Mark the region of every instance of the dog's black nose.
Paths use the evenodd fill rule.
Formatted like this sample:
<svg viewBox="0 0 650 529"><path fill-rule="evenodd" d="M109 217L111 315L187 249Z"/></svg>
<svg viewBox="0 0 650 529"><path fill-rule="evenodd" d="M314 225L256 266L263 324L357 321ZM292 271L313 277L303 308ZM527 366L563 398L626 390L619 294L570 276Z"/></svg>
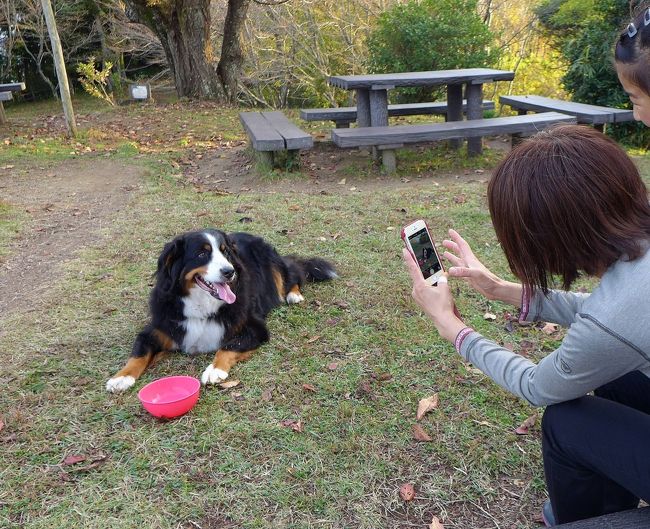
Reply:
<svg viewBox="0 0 650 529"><path fill-rule="evenodd" d="M225 267L220 269L221 274L228 280L232 279L235 273L235 271L233 267Z"/></svg>

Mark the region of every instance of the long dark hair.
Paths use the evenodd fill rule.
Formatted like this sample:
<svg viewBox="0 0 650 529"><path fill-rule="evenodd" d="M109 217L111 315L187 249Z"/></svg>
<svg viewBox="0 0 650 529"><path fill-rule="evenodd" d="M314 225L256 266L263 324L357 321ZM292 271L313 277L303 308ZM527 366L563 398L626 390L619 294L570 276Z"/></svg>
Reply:
<svg viewBox="0 0 650 529"><path fill-rule="evenodd" d="M591 127L571 125L560 125L541 132L514 148L497 167L488 186L489 209L496 234L514 274L532 291L540 289L547 294L553 275L561 276L563 289L568 289L581 272L591 275L599 275L621 257L632 261L644 254L650 234L650 207L645 186L634 163L621 147L608 137Z"/></svg>

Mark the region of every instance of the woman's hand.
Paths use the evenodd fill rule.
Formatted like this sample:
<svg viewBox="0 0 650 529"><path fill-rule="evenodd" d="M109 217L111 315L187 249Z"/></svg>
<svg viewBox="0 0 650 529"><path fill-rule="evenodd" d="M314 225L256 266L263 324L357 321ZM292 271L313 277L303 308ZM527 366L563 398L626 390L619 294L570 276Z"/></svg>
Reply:
<svg viewBox="0 0 650 529"><path fill-rule="evenodd" d="M404 247L403 252L403 258L412 280L413 285L412 296L416 302L433 322L442 337L452 342L454 341L459 331L466 326L454 313L454 303L448 283L446 275L439 278L437 286L430 286L424 279L420 269L410 252Z"/></svg>
<svg viewBox="0 0 650 529"><path fill-rule="evenodd" d="M453 265L448 271L450 276L465 279L472 287L490 300L498 300L510 303L517 306L521 304L522 287L518 284L504 281L487 269L476 257L467 242L454 230L450 228L449 233L452 240L443 240L443 246L448 249L443 255Z"/></svg>

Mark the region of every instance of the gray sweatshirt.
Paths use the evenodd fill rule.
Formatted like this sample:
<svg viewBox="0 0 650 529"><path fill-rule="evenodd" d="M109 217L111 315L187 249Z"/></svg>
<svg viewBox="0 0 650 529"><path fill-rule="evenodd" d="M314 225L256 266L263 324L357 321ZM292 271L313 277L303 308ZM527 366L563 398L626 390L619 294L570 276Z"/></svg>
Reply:
<svg viewBox="0 0 650 529"><path fill-rule="evenodd" d="M602 277L600 283L590 295L560 291L550 291L547 298L539 291L529 300L523 299L521 319L525 321L544 321L556 323L569 328L560 346L537 364L494 343L475 331L465 335L458 348L460 354L504 388L535 406L541 406L566 401L583 396L589 392L634 370L639 370L650 377L650 251L634 261L619 260L610 267Z"/></svg>

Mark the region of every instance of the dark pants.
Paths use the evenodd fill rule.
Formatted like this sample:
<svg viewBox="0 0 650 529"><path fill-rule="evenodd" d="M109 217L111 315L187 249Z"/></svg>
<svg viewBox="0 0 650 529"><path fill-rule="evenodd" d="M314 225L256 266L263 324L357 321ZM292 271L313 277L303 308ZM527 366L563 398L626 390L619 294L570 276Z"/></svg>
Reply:
<svg viewBox="0 0 650 529"><path fill-rule="evenodd" d="M650 503L650 379L636 370L598 389L592 395L547 407L542 421L544 470L549 495L557 523L564 523L637 507L640 498Z"/></svg>

